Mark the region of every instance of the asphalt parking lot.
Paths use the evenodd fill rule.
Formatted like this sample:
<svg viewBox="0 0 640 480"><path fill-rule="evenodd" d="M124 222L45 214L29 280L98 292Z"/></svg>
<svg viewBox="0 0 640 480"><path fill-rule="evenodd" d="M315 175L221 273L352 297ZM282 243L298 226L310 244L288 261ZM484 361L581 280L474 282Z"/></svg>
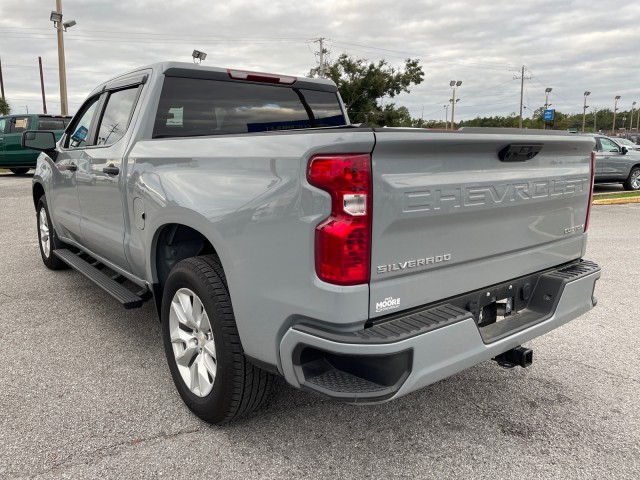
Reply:
<svg viewBox="0 0 640 480"><path fill-rule="evenodd" d="M0 435L0 478L146 478L163 476L181 478L577 478L640 478L640 317L637 308L640 244L640 204L593 207L587 258L600 263L604 271L597 286L598 308L569 324L526 345L534 349L535 363L528 369L505 370L489 361L396 401L382 405L359 407L337 404L290 388L280 380L271 405L255 416L224 427L209 426L190 413L179 398L166 367L158 322L150 303L139 310L123 310L99 289L74 271L51 272L43 266L38 249L33 205L30 196L31 177L0 173Z"/></svg>

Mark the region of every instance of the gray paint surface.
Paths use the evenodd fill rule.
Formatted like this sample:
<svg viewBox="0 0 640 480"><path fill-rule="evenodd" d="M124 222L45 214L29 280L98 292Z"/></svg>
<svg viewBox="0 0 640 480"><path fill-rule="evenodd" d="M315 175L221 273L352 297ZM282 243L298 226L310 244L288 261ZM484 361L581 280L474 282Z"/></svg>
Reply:
<svg viewBox="0 0 640 480"><path fill-rule="evenodd" d="M227 277L243 347L251 357L280 367L280 341L288 328L301 321L340 330L361 328L368 318L376 316L375 304L389 297L402 299L402 309L424 304L577 259L584 252L586 237L579 229L568 236L562 231L585 223L588 194L589 161L594 139L556 134L534 135L510 131L436 133L388 129L329 129L150 140L164 72L180 64L156 64L118 77L96 88L91 96L147 75L130 124L122 139L112 146L61 150L56 163L41 155L33 182L42 182L50 199L53 224L63 239L86 250L139 285L156 283L155 252L158 233L166 224L175 223L191 227L208 239L220 256ZM330 195L308 184L305 174L310 157L322 153L372 153L373 188L372 284L343 287L320 282L314 271L314 228L330 214ZM437 269L416 268L414 272L377 277L377 265L398 263L450 253L451 260ZM525 163L499 162L496 152L510 143L542 143L542 153ZM121 169L114 181L98 181L99 166L112 163ZM215 77L226 74L224 70L181 64L180 68ZM73 160L80 169L74 174L63 167ZM432 208L435 190L440 190L439 209Z"/></svg>

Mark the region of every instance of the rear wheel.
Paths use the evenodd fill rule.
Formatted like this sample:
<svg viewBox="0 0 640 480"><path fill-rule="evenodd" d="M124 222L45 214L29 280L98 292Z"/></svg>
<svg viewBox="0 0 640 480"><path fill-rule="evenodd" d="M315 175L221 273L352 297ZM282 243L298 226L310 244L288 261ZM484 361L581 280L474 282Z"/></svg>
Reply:
<svg viewBox="0 0 640 480"><path fill-rule="evenodd" d="M189 258L176 264L169 275L164 290L162 306L162 328L165 351L171 374L177 389L185 403L194 413L207 422L217 424L225 423L250 412L261 406L267 400L272 384L272 375L249 362L244 355L237 328L224 272L216 255Z"/></svg>
<svg viewBox="0 0 640 480"><path fill-rule="evenodd" d="M625 190L640 190L640 167L633 167L627 179L623 184Z"/></svg>
<svg viewBox="0 0 640 480"><path fill-rule="evenodd" d="M10 168L11 172L17 175L21 175L26 174L29 170L29 168Z"/></svg>
<svg viewBox="0 0 640 480"><path fill-rule="evenodd" d="M38 201L37 206L37 226L40 251L43 262L49 269L58 270L67 268L67 265L52 253L58 248L63 248L63 243L59 240L51 223L47 203L46 198L43 194Z"/></svg>

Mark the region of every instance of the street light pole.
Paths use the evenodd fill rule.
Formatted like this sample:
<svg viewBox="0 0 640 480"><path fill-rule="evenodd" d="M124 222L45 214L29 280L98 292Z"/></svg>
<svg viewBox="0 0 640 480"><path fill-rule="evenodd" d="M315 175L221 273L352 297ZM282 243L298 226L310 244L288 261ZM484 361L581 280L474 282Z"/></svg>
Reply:
<svg viewBox="0 0 640 480"><path fill-rule="evenodd" d="M614 107L613 117L612 134L615 135L616 118L617 106L617 101L622 97L618 95L619 96L615 96L615 100Z"/></svg>
<svg viewBox="0 0 640 480"><path fill-rule="evenodd" d="M462 81L451 80L450 85L452 87L453 95L452 100L450 100L452 107L451 126L450 124L451 128L452 131L455 127L454 128L455 123L454 121L455 115L455 108L456 100L455 95L456 91L456 87L459 87L462 83Z"/></svg>
<svg viewBox="0 0 640 480"><path fill-rule="evenodd" d="M586 91L585 90L584 94L583 117L582 128L583 133L585 131L586 111L586 110L588 107L586 104L587 98L590 94L592 92Z"/></svg>
<svg viewBox="0 0 640 480"><path fill-rule="evenodd" d="M63 35L67 28L77 25L74 20L63 22L62 7L61 0L56 0L56 11L51 12L50 20L54 23L54 27L57 31L58 54L59 68L61 115L68 115L67 87L66 80L66 72L64 48L64 40Z"/></svg>
<svg viewBox="0 0 640 480"><path fill-rule="evenodd" d="M543 130L546 129L546 123L544 119L544 111L548 109L549 104L548 100L549 94L553 89L554 88L548 87L545 90L545 103L543 111Z"/></svg>
<svg viewBox="0 0 640 480"><path fill-rule="evenodd" d="M63 39L64 27L62 21L62 5L61 0L56 0L56 7L57 11L60 15L60 21L55 22L55 26L57 30L58 58L59 64L60 102L61 100L61 115L65 116L68 115L68 104L67 95L66 74L65 57L64 48L64 37Z"/></svg>
<svg viewBox="0 0 640 480"><path fill-rule="evenodd" d="M448 112L449 104L447 104L443 106L445 109L445 130L449 129L448 128Z"/></svg>
<svg viewBox="0 0 640 480"><path fill-rule="evenodd" d="M593 128L595 133L596 131L596 126L597 114L597 110L598 112L597 108L594 108L594 126Z"/></svg>
<svg viewBox="0 0 640 480"><path fill-rule="evenodd" d="M629 129L631 133L633 130L633 122L634 112L634 108L636 104L636 101L634 101L633 103L632 101L632 106L630 123L630 127ZM640 113L639 114L640 116Z"/></svg>

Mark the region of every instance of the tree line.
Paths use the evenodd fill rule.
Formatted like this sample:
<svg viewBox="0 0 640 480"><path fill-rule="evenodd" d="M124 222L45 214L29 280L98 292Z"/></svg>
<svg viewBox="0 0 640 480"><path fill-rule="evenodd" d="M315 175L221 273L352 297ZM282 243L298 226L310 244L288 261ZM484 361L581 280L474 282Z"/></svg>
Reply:
<svg viewBox="0 0 640 480"><path fill-rule="evenodd" d="M418 59L406 59L402 70L398 70L389 66L384 59L376 63L342 54L336 61L329 65L328 76L337 84L352 123L363 123L373 126L432 128L444 129L446 125L445 120L425 120L412 117L405 106L396 106L393 100L400 93L409 93L411 87L420 84L424 79L424 73ZM500 127L517 128L519 124L519 117L515 112L507 116L485 116L456 122L456 128L466 127ZM585 131L611 130L613 123L613 112L610 108L595 111L592 109L585 114ZM555 110L555 121L546 124L546 128L565 130L571 129L582 130L583 117L582 113L572 114ZM543 129L543 107L539 107L530 117L523 117L523 128ZM616 115L616 129L630 129L631 111L618 111ZM634 114L634 126L638 120Z"/></svg>

